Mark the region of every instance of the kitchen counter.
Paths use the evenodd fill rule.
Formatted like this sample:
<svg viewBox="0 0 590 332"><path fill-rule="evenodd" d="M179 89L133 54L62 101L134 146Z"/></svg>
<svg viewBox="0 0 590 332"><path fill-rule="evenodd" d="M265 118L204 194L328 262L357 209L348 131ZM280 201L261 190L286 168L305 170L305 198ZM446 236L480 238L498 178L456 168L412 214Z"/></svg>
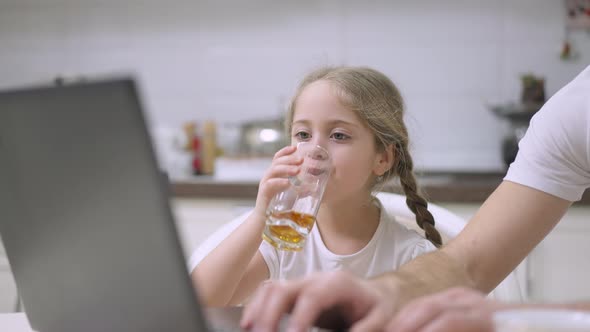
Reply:
<svg viewBox="0 0 590 332"><path fill-rule="evenodd" d="M444 203L448 202L459 203L482 203L495 189L501 183L504 173L463 173L441 172L429 172L418 175L417 180L422 192L429 201L436 203ZM258 182L252 181L241 181L217 180L209 176L193 176L195 177L172 178L172 192L175 197L196 198L243 199L256 199ZM383 191L403 193L401 186L396 181L384 185ZM575 203L575 205L590 205L590 191L587 190L580 202Z"/></svg>

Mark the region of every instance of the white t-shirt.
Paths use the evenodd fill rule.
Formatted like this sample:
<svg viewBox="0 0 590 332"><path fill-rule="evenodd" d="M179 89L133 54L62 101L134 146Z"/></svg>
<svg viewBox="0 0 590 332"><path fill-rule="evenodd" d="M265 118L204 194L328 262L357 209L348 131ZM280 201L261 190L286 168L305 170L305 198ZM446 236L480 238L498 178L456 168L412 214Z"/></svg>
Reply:
<svg viewBox="0 0 590 332"><path fill-rule="evenodd" d="M532 119L525 135L519 143L519 151L515 160L511 165L504 179L513 182L528 186L570 201L576 201L580 199L586 188L590 187L590 65L585 70L548 100Z"/></svg>
<svg viewBox="0 0 590 332"><path fill-rule="evenodd" d="M313 272L342 270L350 272L360 277L370 277L396 269L403 264L422 254L436 249L433 244L414 231L400 224L384 209L380 208L381 212L378 228L367 245L358 252L350 255L338 255L331 252L325 245L321 237L318 227L314 226L306 242L302 251L294 252L277 250L264 240L259 249L270 271L270 279L277 280L291 279L304 276Z"/></svg>

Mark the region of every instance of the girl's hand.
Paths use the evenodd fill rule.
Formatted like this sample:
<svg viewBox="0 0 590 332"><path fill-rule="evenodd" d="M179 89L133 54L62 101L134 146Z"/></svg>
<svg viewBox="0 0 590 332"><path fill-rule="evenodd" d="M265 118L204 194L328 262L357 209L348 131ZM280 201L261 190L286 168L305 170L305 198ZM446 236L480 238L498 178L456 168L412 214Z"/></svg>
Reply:
<svg viewBox="0 0 590 332"><path fill-rule="evenodd" d="M300 170L300 166L303 162L303 158L294 153L296 150L296 146L287 146L278 151L273 158L272 164L263 177L260 182L254 212L260 216L265 216L267 207L274 196L289 186L289 177L297 175Z"/></svg>

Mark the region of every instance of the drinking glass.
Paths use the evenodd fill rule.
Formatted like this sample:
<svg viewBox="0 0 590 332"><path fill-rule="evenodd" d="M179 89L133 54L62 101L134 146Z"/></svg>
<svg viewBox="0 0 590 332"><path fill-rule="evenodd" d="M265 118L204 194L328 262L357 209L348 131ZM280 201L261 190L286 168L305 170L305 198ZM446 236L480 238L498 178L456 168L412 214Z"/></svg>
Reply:
<svg viewBox="0 0 590 332"><path fill-rule="evenodd" d="M303 247L308 236L315 222L317 214L332 168L331 159L328 151L321 146L306 142L302 142L297 145L296 154L303 158L301 169L297 176L290 177L290 186L285 190L279 193L272 199L266 212L267 219L262 238L278 249L283 250L300 251Z"/></svg>

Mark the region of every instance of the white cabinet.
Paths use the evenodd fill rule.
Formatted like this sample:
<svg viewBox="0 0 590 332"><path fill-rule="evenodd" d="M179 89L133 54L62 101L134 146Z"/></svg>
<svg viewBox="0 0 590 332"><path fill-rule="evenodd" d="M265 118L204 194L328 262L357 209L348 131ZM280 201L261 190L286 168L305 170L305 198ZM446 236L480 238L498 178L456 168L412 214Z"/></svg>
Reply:
<svg viewBox="0 0 590 332"><path fill-rule="evenodd" d="M590 246L590 206L572 206L551 233L540 243L517 269L517 276L527 299L536 302L558 302L582 300L590 300ZM475 214L480 205L476 204L440 204L445 207L468 220Z"/></svg>
<svg viewBox="0 0 590 332"><path fill-rule="evenodd" d="M571 208L561 221L555 228L535 249L529 257L528 267L529 273L529 281L528 288L531 300L536 301L562 302L567 301L590 300L590 207L575 206Z"/></svg>
<svg viewBox="0 0 590 332"><path fill-rule="evenodd" d="M197 246L222 225L254 207L254 200L206 199L175 198L171 201L181 242L187 259Z"/></svg>
<svg viewBox="0 0 590 332"><path fill-rule="evenodd" d="M472 218L480 207L480 204L466 203L442 203L440 205L456 214L464 219L468 221ZM527 271L528 263L528 256L515 270L516 278L518 282L518 286L520 289L523 300L527 300L529 298L528 289L528 269Z"/></svg>

